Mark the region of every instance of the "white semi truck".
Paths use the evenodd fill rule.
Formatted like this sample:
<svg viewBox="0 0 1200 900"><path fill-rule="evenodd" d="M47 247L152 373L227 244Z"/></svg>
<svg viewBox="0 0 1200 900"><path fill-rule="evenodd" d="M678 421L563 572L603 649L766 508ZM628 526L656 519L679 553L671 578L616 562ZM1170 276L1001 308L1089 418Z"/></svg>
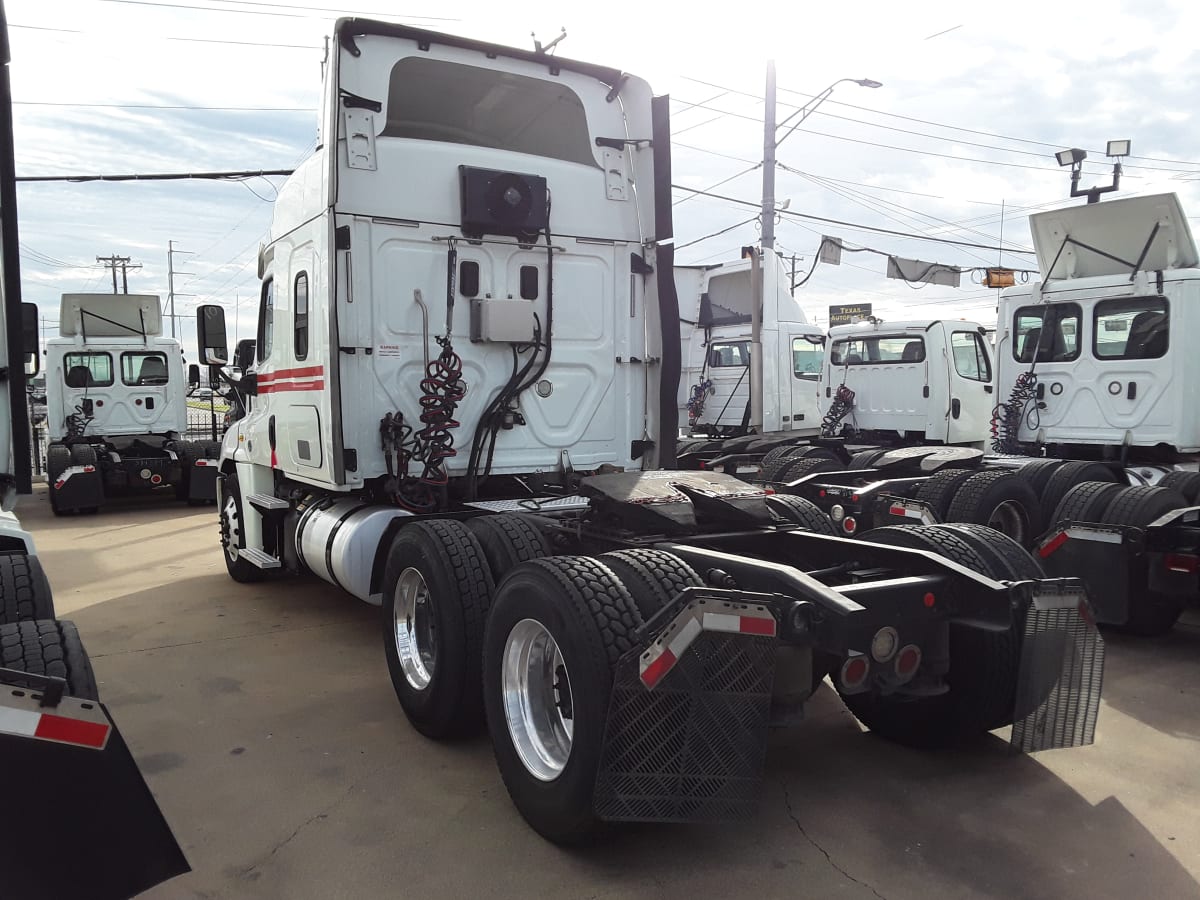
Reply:
<svg viewBox="0 0 1200 900"><path fill-rule="evenodd" d="M1011 723L1014 745L1025 750L1090 742L1095 728L1103 651L1077 580L1028 580L1028 554L990 533L919 529L923 550L816 535L801 526L818 511L723 474L674 470L681 346L671 239L669 106L640 79L607 67L369 20L343 19L337 24L326 74L319 149L283 185L258 267L262 282L254 362L229 379L247 406L222 443L219 488L221 543L229 574L239 582L308 571L379 609L384 651L396 696L414 728L439 740L479 730L486 718L503 781L522 816L551 841L582 841L598 820L707 821L745 815L753 808L770 722L793 720L827 673L855 715L884 736L917 745L954 743ZM206 305L196 320L205 363L228 364L223 310Z"/></svg>
<svg viewBox="0 0 1200 900"><path fill-rule="evenodd" d="M809 322L799 303L791 295L783 262L773 250L758 257L712 266L676 266L675 283L681 312L682 364L679 408L685 434L713 438L742 437L751 433L792 437L819 434L818 383L824 350L824 333ZM754 338L754 298L762 296L759 338L762 362L760 378L751 358ZM759 384L763 399L760 424L752 424L751 382Z"/></svg>
<svg viewBox="0 0 1200 900"><path fill-rule="evenodd" d="M812 500L831 516L833 532L849 534L894 523L963 522L989 524L1035 550L1046 572L1084 576L1090 585L1099 621L1142 634L1157 634L1172 627L1188 601L1200 596L1200 474L1200 409L1191 396L1200 365L1184 337L1197 331L1192 295L1200 284L1200 263L1186 218L1176 196L1159 194L1034 214L1031 225L1043 279L1004 291L999 304L994 383L952 385L945 424L972 426L965 434L945 433L949 443L978 445L979 410L955 399L990 390L998 399L990 415L989 454L915 446L901 449L865 448L852 455L837 447L778 447L762 457L762 478ZM839 384L834 360L852 353L841 383L862 388L852 374L906 369L907 363L868 364L870 342L853 341L840 352L835 328L826 388ZM950 371L982 376L988 357L982 340L971 351L973 327L948 322ZM907 398L922 402L911 388L875 417L874 402L856 398L839 411L852 436L863 437L854 427L893 421ZM920 418L914 417L906 437L922 438ZM883 335L893 327L887 322L864 333ZM705 460L710 465L729 465L737 456ZM927 352L905 343L899 355Z"/></svg>
<svg viewBox="0 0 1200 900"><path fill-rule="evenodd" d="M33 448L28 425L26 379L38 371L39 354L36 305L22 304L7 29L4 7L0 1L0 382L0 660L0 756L4 769L0 814L4 823L0 851L0 896L30 900L55 900L66 897L106 900L131 897L188 869L188 865L107 708L101 702L91 663L74 623L56 618L49 583L39 565L33 539L13 514L18 495L30 493Z"/></svg>
<svg viewBox="0 0 1200 900"><path fill-rule="evenodd" d="M198 506L215 500L217 441L187 441L187 393L198 383L199 367L194 365L185 379L180 342L162 335L161 299L156 295L75 293L62 295L58 337L47 341L47 422L50 441L46 454L50 504L56 516L72 512L95 513L108 495L173 486L177 498Z"/></svg>

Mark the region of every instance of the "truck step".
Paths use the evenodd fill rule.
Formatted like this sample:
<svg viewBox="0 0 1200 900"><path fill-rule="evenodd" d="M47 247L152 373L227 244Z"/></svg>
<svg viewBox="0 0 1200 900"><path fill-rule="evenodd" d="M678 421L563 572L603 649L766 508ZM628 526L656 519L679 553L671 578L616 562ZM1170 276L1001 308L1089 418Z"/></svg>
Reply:
<svg viewBox="0 0 1200 900"><path fill-rule="evenodd" d="M286 510L290 508L290 503L286 500L269 495L260 493L248 495L246 499L250 506L261 511L273 511Z"/></svg>
<svg viewBox="0 0 1200 900"><path fill-rule="evenodd" d="M266 570L280 568L282 564L280 560L261 550L256 548L245 548L238 551L240 557L247 559L250 563L261 569Z"/></svg>

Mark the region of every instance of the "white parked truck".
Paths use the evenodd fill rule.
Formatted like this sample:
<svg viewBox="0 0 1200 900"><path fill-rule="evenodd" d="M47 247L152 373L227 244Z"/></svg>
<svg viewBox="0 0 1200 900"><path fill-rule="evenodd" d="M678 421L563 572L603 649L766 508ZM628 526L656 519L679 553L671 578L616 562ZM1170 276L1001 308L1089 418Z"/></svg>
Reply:
<svg viewBox="0 0 1200 900"><path fill-rule="evenodd" d="M36 305L22 304L6 18L0 1L0 381L0 677L0 754L5 774L0 810L5 829L0 845L0 894L6 897L48 900L65 897L113 900L132 896L187 870L188 865L108 710L100 701L90 660L73 623L55 618L49 583L40 567L32 538L13 514L18 494L30 493L33 447L27 421L26 375L37 375L39 355Z"/></svg>
<svg viewBox="0 0 1200 900"><path fill-rule="evenodd" d="M47 422L50 441L46 454L51 506L55 514L98 511L106 495L173 485L177 498L197 505L215 501L217 441L187 441L187 395L200 376L196 365L185 379L180 342L162 335L161 299L153 294L63 294L59 322L60 337L47 341Z"/></svg>
<svg viewBox="0 0 1200 900"><path fill-rule="evenodd" d="M1099 621L1141 634L1158 634L1172 627L1188 601L1200 597L1200 476L1195 467L1200 445L1200 409L1192 396L1200 365L1186 341L1200 326L1193 295L1200 287L1200 260L1182 209L1174 194L1133 198L1035 214L1030 220L1043 280L1004 291L1000 301L995 358L995 407L991 415L991 455L924 447L865 449L851 457L828 447L780 448L763 456L762 477L812 501L829 514L834 532L848 534L897 523L962 522L992 525L1037 552L1040 567L1052 574L1081 576L1088 582ZM868 371L869 346L846 345L856 356L846 372ZM964 403L954 421L954 387L946 424L979 419ZM953 354L955 370L974 372L970 354ZM851 413L858 423L873 421L857 397ZM880 363L876 371L908 368L907 363ZM920 418L914 418L910 437L921 438ZM841 357L835 335L829 362ZM984 364L984 347L978 347L979 370ZM911 345L890 348L903 356ZM969 328L960 341L969 348Z"/></svg>
<svg viewBox="0 0 1200 900"><path fill-rule="evenodd" d="M823 355L824 335L820 328L809 323L799 303L790 294L786 272L777 253L768 250L758 258L710 266L676 266L675 281L682 321L682 376L680 380L680 417L686 434L716 438L741 437L752 433L795 437L819 434L818 385ZM753 339L753 299L762 296L760 328L762 425L752 427L751 383L756 380L751 351Z"/></svg>
<svg viewBox="0 0 1200 900"><path fill-rule="evenodd" d="M1016 571L1025 551L920 530L955 556L815 535L801 525L818 511L726 475L674 470L681 343L672 251L669 106L640 79L607 67L369 20L340 19L326 76L319 148L283 185L259 264L262 286L254 362L229 379L247 406L224 437L219 481L221 544L229 573L238 582L307 571L378 607L387 666L400 704L416 730L437 739L489 728L502 779L523 817L551 841L582 841L598 820L705 821L749 814L760 782L769 723L794 719L827 673L856 716L883 735L913 744L949 743L1013 723L1013 743L1024 750L1089 742L1098 706L1103 644L1079 611L1087 601L1077 580L1029 581ZM229 363L222 308L206 305L196 319L205 363Z"/></svg>

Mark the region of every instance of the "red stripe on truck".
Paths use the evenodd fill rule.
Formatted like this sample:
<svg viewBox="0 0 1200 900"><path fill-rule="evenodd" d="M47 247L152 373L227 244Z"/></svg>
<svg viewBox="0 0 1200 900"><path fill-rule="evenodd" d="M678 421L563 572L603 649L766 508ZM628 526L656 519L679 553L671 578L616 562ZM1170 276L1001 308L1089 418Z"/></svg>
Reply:
<svg viewBox="0 0 1200 900"><path fill-rule="evenodd" d="M280 380L301 378L306 379L324 376L323 366L310 366L288 369L282 369L271 372L258 373L257 380L260 386L264 383L272 383Z"/></svg>

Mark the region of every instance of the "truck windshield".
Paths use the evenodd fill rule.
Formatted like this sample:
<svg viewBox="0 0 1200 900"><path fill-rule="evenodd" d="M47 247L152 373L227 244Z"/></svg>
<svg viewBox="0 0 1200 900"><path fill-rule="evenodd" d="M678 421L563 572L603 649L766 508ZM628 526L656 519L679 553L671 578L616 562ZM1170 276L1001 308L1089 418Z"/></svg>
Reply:
<svg viewBox="0 0 1200 900"><path fill-rule="evenodd" d="M165 385L168 381L167 360L165 354L160 352L126 352L121 355L122 382L126 385Z"/></svg>
<svg viewBox="0 0 1200 900"><path fill-rule="evenodd" d="M63 366L64 381L68 388L108 387L114 383L111 354L103 352L77 352L65 354Z"/></svg>
<svg viewBox="0 0 1200 900"><path fill-rule="evenodd" d="M835 341L830 352L831 364L835 366L910 363L925 361L925 346L922 338L915 336L900 335L894 336L869 337Z"/></svg>
<svg viewBox="0 0 1200 900"><path fill-rule="evenodd" d="M408 57L394 64L389 80L386 125L380 136L461 144L524 153L598 167L592 147L585 109L579 97L567 85L532 77L420 57Z"/></svg>
<svg viewBox="0 0 1200 900"><path fill-rule="evenodd" d="M824 348L820 345L815 345L802 338L795 338L793 342L793 357L794 373L796 377L809 380L819 380L821 368L824 356Z"/></svg>

